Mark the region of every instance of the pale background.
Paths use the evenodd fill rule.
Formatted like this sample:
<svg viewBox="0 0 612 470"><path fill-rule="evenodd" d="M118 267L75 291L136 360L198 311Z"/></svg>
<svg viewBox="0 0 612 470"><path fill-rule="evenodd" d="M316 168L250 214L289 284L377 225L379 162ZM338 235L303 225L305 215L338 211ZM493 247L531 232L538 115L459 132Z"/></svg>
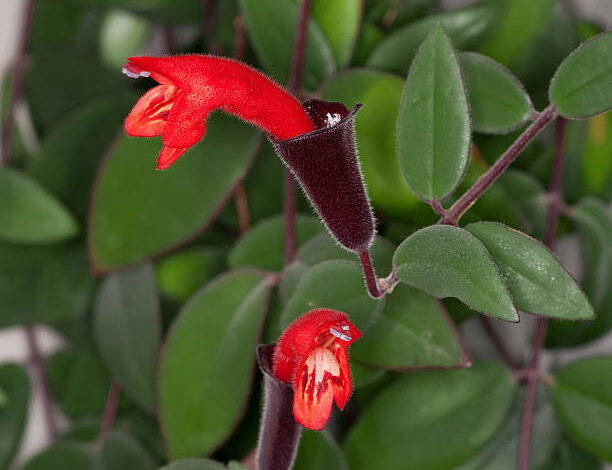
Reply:
<svg viewBox="0 0 612 470"><path fill-rule="evenodd" d="M0 0L0 77L12 62L15 53L20 22L25 0ZM39 392L35 392L30 409L26 434L19 455L19 462L39 451L48 444L43 420L43 416ZM583 18L592 19L605 24L608 28L612 28L612 0L562 0L560 3L571 12ZM612 334L584 348L561 351L543 355L544 364L549 368L556 369L562 364L580 357L602 354L612 354ZM28 364L28 354L23 331L19 328L0 330L0 363L11 361ZM509 325L498 322L497 326L510 345L516 357L526 357L530 352L529 338L534 322L528 315L523 315L520 325ZM471 320L461 328L461 332L474 356L489 356L496 354L490 347L486 337L479 333L480 323ZM48 355L62 347L62 339L51 330L44 328L37 328L38 339L44 354ZM577 252L576 240L563 240L558 249L562 257L570 267L579 270L573 254ZM445 6L457 6L473 3L473 0L442 0ZM58 415L60 427L65 421ZM474 341L474 338L481 338L482 342ZM612 466L607 466L607 470L612 470Z"/></svg>

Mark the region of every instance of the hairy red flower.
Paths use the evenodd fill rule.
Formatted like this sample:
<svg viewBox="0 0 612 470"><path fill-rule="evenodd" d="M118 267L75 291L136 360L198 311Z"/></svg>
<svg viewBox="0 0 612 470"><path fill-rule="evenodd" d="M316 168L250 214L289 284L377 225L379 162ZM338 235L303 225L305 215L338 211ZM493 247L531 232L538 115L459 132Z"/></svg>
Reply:
<svg viewBox="0 0 612 470"><path fill-rule="evenodd" d="M323 429L329 418L334 399L338 408L343 409L351 394L351 379L346 349L362 335L342 312L329 309L315 309L305 314L293 322L284 332L278 342L274 353L273 374L279 380L293 385L294 392L293 411L296 420L306 428L317 430Z"/></svg>
<svg viewBox="0 0 612 470"><path fill-rule="evenodd" d="M125 121L125 130L128 135L139 137L163 136L164 146L158 159L157 169L165 169L172 165L188 148L196 144L205 135L205 124L207 116L216 109L221 109L261 128L278 140L288 139L312 131L315 127L297 100L270 79L254 69L235 60L207 55L180 55L171 57L131 57L122 70L130 78L151 77L160 84L148 91L137 103Z"/></svg>

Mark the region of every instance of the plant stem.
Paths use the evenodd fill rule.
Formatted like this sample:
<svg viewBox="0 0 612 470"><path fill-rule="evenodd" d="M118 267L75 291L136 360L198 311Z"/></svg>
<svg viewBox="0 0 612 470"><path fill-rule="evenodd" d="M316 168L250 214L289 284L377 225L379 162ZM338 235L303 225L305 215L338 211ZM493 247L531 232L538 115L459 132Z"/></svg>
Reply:
<svg viewBox="0 0 612 470"><path fill-rule="evenodd" d="M98 442L102 442L112 430L115 423L119 399L121 391L119 385L116 381L112 381L109 388L107 399L99 434L98 437Z"/></svg>
<svg viewBox="0 0 612 470"><path fill-rule="evenodd" d="M307 29L312 0L302 0L295 39L293 53L290 81L290 90L295 94L299 94L301 88L303 67L307 35ZM285 169L284 180L284 211L285 233L285 264L289 264L294 260L296 249L296 187L294 178L288 169Z"/></svg>
<svg viewBox="0 0 612 470"><path fill-rule="evenodd" d="M518 463L518 470L528 470L531 433L538 381L537 376L539 360L545 337L547 325L547 318L538 316L532 351L532 356L529 366L529 372L524 403L519 440ZM557 122L555 136L555 153L549 186L549 191L552 196L549 203L546 231L544 242L550 249L554 248L560 208L563 162L567 121L560 117Z"/></svg>
<svg viewBox="0 0 612 470"><path fill-rule="evenodd" d="M514 370L519 369L520 365L514 358L508 349L505 343L502 338L499 334L494 328L490 319L482 315L479 315L480 322L494 345L497 349L499 353L510 369Z"/></svg>
<svg viewBox="0 0 612 470"><path fill-rule="evenodd" d="M33 325L27 325L24 329L32 364L37 381L41 389L41 393L43 409L45 419L45 423L49 438L53 441L56 437L58 432L57 425L55 421L53 406L53 401L50 390L45 371L45 360L40 350L36 336L36 333Z"/></svg>
<svg viewBox="0 0 612 470"><path fill-rule="evenodd" d="M518 156L524 149L546 126L559 115L552 104L543 111L538 116L532 123L499 158L490 168L470 189L459 198L447 212L445 216L441 218L440 223L451 225L456 225L463 214L493 183L508 167Z"/></svg>
<svg viewBox="0 0 612 470"><path fill-rule="evenodd" d="M0 153L0 166L9 164L15 124L15 114L17 105L21 100L23 92L25 74L27 62L33 15L34 11L35 0L28 0L23 14L17 56L14 64L12 82L12 92L10 93L7 113L2 126L2 150Z"/></svg>
<svg viewBox="0 0 612 470"><path fill-rule="evenodd" d="M385 295L387 293L380 289L376 275L373 267L371 261L369 252L370 251L366 250L359 253L367 288L370 295L374 298L379 298Z"/></svg>

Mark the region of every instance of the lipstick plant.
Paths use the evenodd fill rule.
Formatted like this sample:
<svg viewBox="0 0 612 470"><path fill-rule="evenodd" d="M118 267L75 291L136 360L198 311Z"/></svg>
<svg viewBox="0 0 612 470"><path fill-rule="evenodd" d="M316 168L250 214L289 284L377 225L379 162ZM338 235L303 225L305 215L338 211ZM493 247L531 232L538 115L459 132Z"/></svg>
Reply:
<svg viewBox="0 0 612 470"><path fill-rule="evenodd" d="M612 120L612 35L607 24L588 23L567 6L574 2L485 0L456 9L436 0L229 0L81 1L27 0L17 61L4 81L0 197L0 327L18 326L30 354L27 364L0 364L0 469L87 469L412 470L599 469L612 459ZM50 354L41 345L41 324L61 337L59 350ZM46 446L34 456L21 442L31 433L46 436ZM43 425L27 417L34 395L43 403ZM0 359L7 343L0 335Z"/></svg>

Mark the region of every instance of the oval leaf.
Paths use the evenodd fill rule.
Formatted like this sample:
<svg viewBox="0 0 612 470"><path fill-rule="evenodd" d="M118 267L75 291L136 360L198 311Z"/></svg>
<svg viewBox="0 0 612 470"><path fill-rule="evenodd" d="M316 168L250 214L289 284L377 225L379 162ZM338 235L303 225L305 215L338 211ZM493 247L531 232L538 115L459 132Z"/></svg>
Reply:
<svg viewBox="0 0 612 470"><path fill-rule="evenodd" d="M122 388L137 402L151 412L155 411L156 403L156 391L155 386L158 354L161 338L160 326L161 322L154 272L150 264L144 264L137 267L109 275L100 287L94 307L94 335L100 355L114 378L120 383Z"/></svg>
<svg viewBox="0 0 612 470"><path fill-rule="evenodd" d="M0 207L0 239L12 242L32 244L54 243L74 237L79 231L78 225L72 216L57 200L35 181L19 171L9 168L0 168L0 199L2 203Z"/></svg>
<svg viewBox="0 0 612 470"><path fill-rule="evenodd" d="M315 432L310 430L306 430L301 438L293 470L322 470L326 469L343 470L348 470L348 466L342 451L331 435L325 431L321 432Z"/></svg>
<svg viewBox="0 0 612 470"><path fill-rule="evenodd" d="M466 230L457 227L437 225L419 230L407 238L397 249L393 260L400 280L425 291L438 298L456 297L471 308L507 321L518 321L518 316L506 287L495 264L483 244Z"/></svg>
<svg viewBox="0 0 612 470"><path fill-rule="evenodd" d="M449 368L469 365L470 361L460 341L454 326L440 302L423 292L400 283L391 294L387 295L381 316L364 337L354 344L351 350L351 357L371 366L389 368L413 369L438 367Z"/></svg>
<svg viewBox="0 0 612 470"><path fill-rule="evenodd" d="M412 64L405 84L397 122L397 153L403 174L412 189L424 200L441 200L448 196L461 180L465 172L469 157L470 135L470 121L468 105L459 65L451 42L441 26L436 26L428 35L422 44Z"/></svg>
<svg viewBox="0 0 612 470"><path fill-rule="evenodd" d="M328 41L337 63L338 67L344 67L350 59L357 38L363 5L363 0L314 0L311 7L311 16L313 17Z"/></svg>
<svg viewBox="0 0 612 470"><path fill-rule="evenodd" d="M0 365L0 386L6 395L8 401L4 406L0 407L0 468L5 469L9 468L20 444L26 421L29 403L30 389L30 384L27 374L24 369L16 365L8 364Z"/></svg>
<svg viewBox="0 0 612 470"><path fill-rule="evenodd" d="M471 52L461 52L459 56L466 88L469 98L472 124L475 131L486 133L504 133L509 132L517 128L529 118L533 110L531 101L525 89L518 79L507 69L486 56Z"/></svg>
<svg viewBox="0 0 612 470"><path fill-rule="evenodd" d="M553 78L549 91L549 98L561 115L571 118L585 118L609 110L612 106L612 56L609 52L612 48L612 33L604 33L586 42L573 52L559 67Z"/></svg>
<svg viewBox="0 0 612 470"><path fill-rule="evenodd" d="M493 258L512 297L515 305L519 310L534 314L569 320L579 320L594 319L595 313L583 291L569 273L550 250L540 242L501 224L486 222L471 225L465 228L482 242Z"/></svg>
<svg viewBox="0 0 612 470"><path fill-rule="evenodd" d="M91 470L93 460L90 447L86 444L73 442L59 442L45 450L30 460L23 468L23 470Z"/></svg>
<svg viewBox="0 0 612 470"><path fill-rule="evenodd" d="M156 470L156 466L153 460L144 450L138 441L126 434L119 432L114 432L107 437L102 443L99 453L95 457L94 469L98 470Z"/></svg>
<svg viewBox="0 0 612 470"><path fill-rule="evenodd" d="M190 238L211 220L215 215L235 184L244 174L259 144L255 130L227 116L214 115L207 124L207 136L167 171L159 172L154 169L154 160L161 147L159 139L143 139L124 137L120 139L105 162L95 188L88 230L88 242L94 267L99 271L111 270L149 258Z"/></svg>
<svg viewBox="0 0 612 470"><path fill-rule="evenodd" d="M209 454L225 440L241 417L247 400L252 379L256 345L259 339L263 316L267 305L270 287L261 274L251 271L244 271L229 274L218 278L194 296L179 314L171 329L160 362L159 383L160 416L169 455L173 459Z"/></svg>
<svg viewBox="0 0 612 470"><path fill-rule="evenodd" d="M560 370L556 378L553 388L554 401L558 416L567 431L580 445L595 455L605 460L612 462L612 415L612 357L602 357L585 359L571 363Z"/></svg>
<svg viewBox="0 0 612 470"><path fill-rule="evenodd" d="M432 470L453 468L477 452L499 429L510 409L515 391L515 386L508 371L494 364L477 364L472 369L455 371L417 372L397 380L380 393L362 414L347 436L344 446L351 470L379 469L392 470ZM465 437L469 429L469 440Z"/></svg>

